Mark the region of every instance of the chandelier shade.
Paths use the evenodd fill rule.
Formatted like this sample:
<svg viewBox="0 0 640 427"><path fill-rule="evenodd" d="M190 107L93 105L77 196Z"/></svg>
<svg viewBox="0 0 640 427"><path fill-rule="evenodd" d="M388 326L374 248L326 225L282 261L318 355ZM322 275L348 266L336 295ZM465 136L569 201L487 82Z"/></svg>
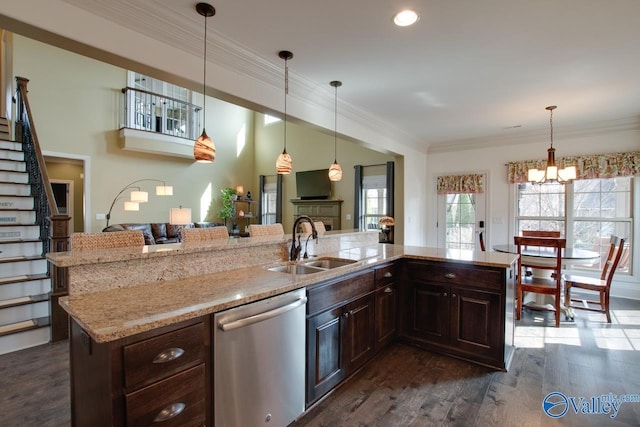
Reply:
<svg viewBox="0 0 640 427"><path fill-rule="evenodd" d="M205 130L206 118L206 75L207 53L207 18L214 16L216 12L214 7L207 3L196 3L196 11L205 18L204 31L204 45L203 78L203 130L201 136L194 142L194 159L200 163L212 163L215 159L215 154L216 152L213 140L207 135Z"/></svg>
<svg viewBox="0 0 640 427"><path fill-rule="evenodd" d="M291 156L287 152L286 148L287 132L287 105L288 83L288 61L293 57L293 53L289 51L279 51L279 57L285 61L285 68L284 113L283 129L284 137L283 152L278 157L276 161L276 173L282 175L286 175L291 173L293 164Z"/></svg>
<svg viewBox="0 0 640 427"><path fill-rule="evenodd" d="M555 161L555 149L553 146L553 110L557 108L557 106L547 106L546 110L550 111L550 147L547 151L547 164L545 169L532 168L527 171L527 177L528 181L534 184L541 184L547 182L551 182L566 183L576 179L576 169L574 165L559 169Z"/></svg>

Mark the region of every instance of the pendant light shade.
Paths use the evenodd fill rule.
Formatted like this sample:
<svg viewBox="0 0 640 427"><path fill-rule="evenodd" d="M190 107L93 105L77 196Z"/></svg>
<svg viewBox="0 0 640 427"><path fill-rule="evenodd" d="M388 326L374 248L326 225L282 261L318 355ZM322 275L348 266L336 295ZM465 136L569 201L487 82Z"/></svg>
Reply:
<svg viewBox="0 0 640 427"><path fill-rule="evenodd" d="M575 166L571 166L560 169L556 166L555 159L555 149L553 146L553 110L557 108L557 106L549 106L544 108L550 112L550 147L547 151L548 153L546 169L542 170L534 168L528 170L528 181L534 184L541 184L548 181L562 183L570 182L576 178L576 170Z"/></svg>
<svg viewBox="0 0 640 427"><path fill-rule="evenodd" d="M328 174L330 180L335 182L341 180L343 175L341 166L337 163L337 90L343 83L339 81L333 81L329 83L335 89L335 93L334 122L334 163L330 166Z"/></svg>
<svg viewBox="0 0 640 427"><path fill-rule="evenodd" d="M276 169L277 173L283 175L290 174L292 170L292 157L287 153L286 148L287 128L286 130L287 120L287 105L288 83L288 68L287 61L294 57L291 51L279 51L279 57L285 61L285 85L284 108L284 143L283 152L278 157L276 161Z"/></svg>
<svg viewBox="0 0 640 427"><path fill-rule="evenodd" d="M215 8L209 4L205 3L198 3L196 6L196 11L205 18L204 33L204 52L203 87L203 131L199 138L195 141L194 148L194 157L197 162L204 163L211 163L214 161L216 152L214 143L206 133L205 129L206 117L206 88L207 40L207 18L215 15Z"/></svg>

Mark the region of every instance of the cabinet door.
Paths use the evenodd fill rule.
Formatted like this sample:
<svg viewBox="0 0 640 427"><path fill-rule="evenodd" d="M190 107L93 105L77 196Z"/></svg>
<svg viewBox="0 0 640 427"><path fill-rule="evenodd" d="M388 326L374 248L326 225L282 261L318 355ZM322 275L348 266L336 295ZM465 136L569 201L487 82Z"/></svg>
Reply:
<svg viewBox="0 0 640 427"><path fill-rule="evenodd" d="M374 293L372 293L343 306L343 314L345 329L344 342L343 342L346 361L346 373L348 374L362 365L373 356L375 345L375 313Z"/></svg>
<svg viewBox="0 0 640 427"><path fill-rule="evenodd" d="M306 399L308 406L339 383L346 376L345 367L345 361L342 344L344 339L342 308L341 307L307 318L307 394Z"/></svg>
<svg viewBox="0 0 640 427"><path fill-rule="evenodd" d="M405 326L406 332L410 337L433 343L445 344L449 344L450 312L450 308L449 287L445 285L437 285L414 281L409 282L408 308L409 312L406 318L407 325Z"/></svg>
<svg viewBox="0 0 640 427"><path fill-rule="evenodd" d="M396 334L397 326L397 291L395 283L391 283L376 290L375 295L375 311L376 351L380 349L393 340Z"/></svg>
<svg viewBox="0 0 640 427"><path fill-rule="evenodd" d="M500 358L502 351L501 340L503 336L504 325L503 321L504 317L501 312L501 301L500 294L452 286L451 291L451 344L457 348L471 354Z"/></svg>

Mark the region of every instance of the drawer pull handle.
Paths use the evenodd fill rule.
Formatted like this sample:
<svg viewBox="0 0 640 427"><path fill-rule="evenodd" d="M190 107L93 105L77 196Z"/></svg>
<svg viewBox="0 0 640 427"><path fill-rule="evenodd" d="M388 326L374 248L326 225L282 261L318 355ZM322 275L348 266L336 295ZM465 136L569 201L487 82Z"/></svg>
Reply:
<svg viewBox="0 0 640 427"><path fill-rule="evenodd" d="M186 404L179 402L173 403L167 406L160 411L154 419L153 422L156 423L163 422L173 418L177 416L185 410Z"/></svg>
<svg viewBox="0 0 640 427"><path fill-rule="evenodd" d="M177 359L182 356L186 352L181 348L171 348L160 353L154 358L153 363L160 364L169 362Z"/></svg>
<svg viewBox="0 0 640 427"><path fill-rule="evenodd" d="M386 293L392 293L393 291L394 290L390 287L386 287L384 291Z"/></svg>
<svg viewBox="0 0 640 427"><path fill-rule="evenodd" d="M449 296L448 295L448 293L447 292L443 292L442 296L445 297Z"/></svg>
<svg viewBox="0 0 640 427"><path fill-rule="evenodd" d="M444 275L445 278L450 279L456 279L456 277L457 277L455 273L448 273Z"/></svg>
<svg viewBox="0 0 640 427"><path fill-rule="evenodd" d="M384 275L385 278L388 278L393 277L393 274L390 272L386 272Z"/></svg>

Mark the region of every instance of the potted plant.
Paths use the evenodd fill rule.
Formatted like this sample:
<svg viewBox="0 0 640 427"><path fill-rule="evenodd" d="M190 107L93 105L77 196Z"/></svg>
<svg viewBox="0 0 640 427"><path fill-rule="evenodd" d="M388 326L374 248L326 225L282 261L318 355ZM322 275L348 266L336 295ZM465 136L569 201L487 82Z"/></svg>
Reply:
<svg viewBox="0 0 640 427"><path fill-rule="evenodd" d="M223 219L226 227L228 218L233 218L235 209L233 201L237 199L237 193L235 189L229 187L227 188L221 189L222 197L222 206L219 212L219 217Z"/></svg>

